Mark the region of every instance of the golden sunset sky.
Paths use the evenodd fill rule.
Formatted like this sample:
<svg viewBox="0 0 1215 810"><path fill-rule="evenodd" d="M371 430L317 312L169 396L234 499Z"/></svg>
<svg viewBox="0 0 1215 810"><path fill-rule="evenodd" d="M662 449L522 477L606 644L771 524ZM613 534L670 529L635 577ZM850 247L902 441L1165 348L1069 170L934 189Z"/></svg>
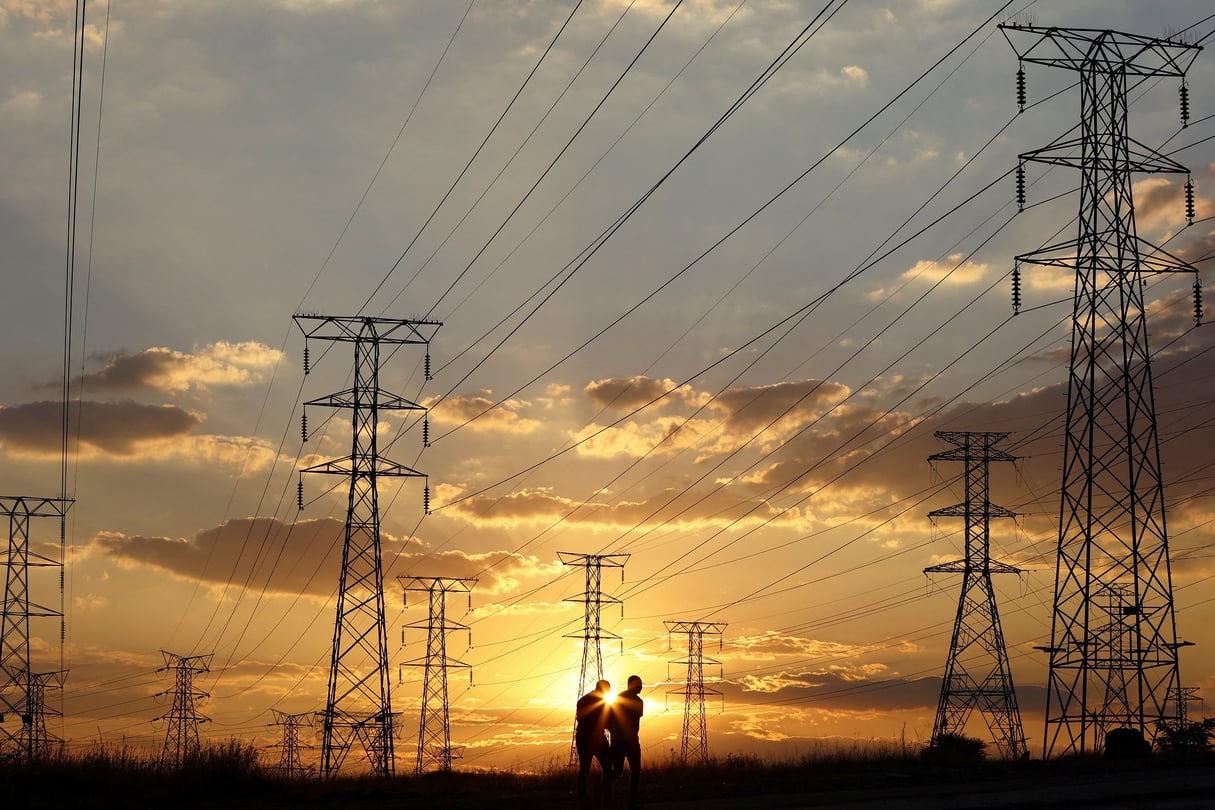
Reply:
<svg viewBox="0 0 1215 810"><path fill-rule="evenodd" d="M1005 431L1017 463L992 467L992 500L1020 514L992 525L993 555L1026 571L997 579L1001 617L1031 752L1041 756L1046 656L1033 648L1049 642L1073 279L1041 267L1025 269L1023 311L1014 318L1009 294L1013 256L1076 235L1077 173L1029 164L1027 208L1018 214L1012 173L1020 153L1045 145L1080 120L1075 75L1027 65L1028 109L1016 110L1016 56L995 25L1007 19L1207 41L1215 29L1208 0L1005 2L954 0L636 0L401 0L102 0L88 3L71 375L79 430L71 457L62 650L56 619L32 621L34 670L69 669L50 729L79 748L103 741L159 749L172 682L160 654L211 655L203 736L276 742L271 710L310 712L323 708L346 496L339 478L308 476L304 511L295 508L297 469L350 452L350 421L309 408L310 441L300 442L300 404L348 386L354 354L313 344L308 376L294 313L436 319L432 381L424 382L420 349L384 352L381 386L430 407L430 448L414 413L383 415L381 452L429 476L432 514L424 514L419 480L384 480L380 494L400 771L414 761L421 672L397 666L424 654L425 600L404 601L397 576L475 576L471 600L452 599L449 654L472 667L451 672L452 742L466 747L460 767L538 767L567 758L581 656L583 571L560 563L558 552L631 555L623 570L605 570L603 623L605 676L620 688L634 672L646 682L642 743L650 758L679 748L683 638L667 636L664 620L725 622L709 722L710 751L792 756L832 742L930 738L960 579L921 571L962 555L961 521L926 516L963 498L960 464L929 465L938 430ZM0 279L0 494L58 496L73 2L0 0ZM1146 282L1178 624L1182 682L1215 702L1214 326L1193 327L1190 276L1160 276ZM1186 228L1182 175L1139 176L1135 188L1139 235L1209 271L1215 240L1215 57L1202 52L1189 73L1192 123L1181 129L1175 79L1140 81L1131 92L1130 135L1192 169L1198 221ZM60 608L56 571L31 575L31 601ZM36 546L59 555L58 525L36 523ZM801 43L751 96L745 93L790 43Z"/></svg>

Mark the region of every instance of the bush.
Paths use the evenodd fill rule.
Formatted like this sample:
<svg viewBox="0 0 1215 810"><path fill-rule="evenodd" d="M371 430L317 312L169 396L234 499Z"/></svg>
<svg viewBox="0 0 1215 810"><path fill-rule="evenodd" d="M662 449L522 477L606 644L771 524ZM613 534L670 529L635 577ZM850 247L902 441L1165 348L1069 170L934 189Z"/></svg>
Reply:
<svg viewBox="0 0 1215 810"><path fill-rule="evenodd" d="M1202 721L1182 724L1163 721L1158 722L1156 744L1163 751L1206 751L1210 748L1212 737L1215 733L1215 718L1207 718Z"/></svg>
<svg viewBox="0 0 1215 810"><path fill-rule="evenodd" d="M1124 727L1110 730L1105 736L1105 756L1112 758L1141 758L1151 755L1151 744L1145 740L1142 734L1138 729Z"/></svg>
<svg viewBox="0 0 1215 810"><path fill-rule="evenodd" d="M936 736L920 754L925 760L943 762L976 762L985 760L987 743L977 738L964 735L960 733L943 733Z"/></svg>

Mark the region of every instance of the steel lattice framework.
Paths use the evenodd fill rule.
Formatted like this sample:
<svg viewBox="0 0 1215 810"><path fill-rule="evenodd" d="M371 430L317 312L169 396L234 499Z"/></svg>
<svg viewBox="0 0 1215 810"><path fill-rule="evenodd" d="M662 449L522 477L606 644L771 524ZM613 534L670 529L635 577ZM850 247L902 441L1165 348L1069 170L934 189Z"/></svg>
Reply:
<svg viewBox="0 0 1215 810"><path fill-rule="evenodd" d="M1101 749L1107 730L1132 727L1151 740L1179 683L1175 620L1143 285L1147 273L1195 270L1190 265L1137 237L1131 184L1133 172L1188 173L1183 166L1128 137L1127 77L1183 77L1200 48L1183 43L1110 31L1003 25L1001 29L1022 62L1077 71L1081 80L1081 132L1020 156L1021 160L1080 169L1081 175L1078 237L1017 258L1017 262L1065 268L1075 272L1074 310L1064 453L1060 529L1053 614L1044 754L1081 754ZM1118 633L1103 632L1100 601L1112 587L1125 597Z"/></svg>
<svg viewBox="0 0 1215 810"><path fill-rule="evenodd" d="M990 502L990 461L1015 461L1012 455L994 446L1007 439L1009 433L937 431L935 435L955 447L930 456L929 461L961 461L965 468L965 502L930 512L929 517L962 517L965 524L965 558L924 568L925 573L961 573L963 580L932 738L934 744L945 734L961 735L974 711L980 712L1001 755L1007 758L1022 758L1027 751L991 577L993 573L1021 573L1019 568L990 559L990 519L1016 517L1014 512Z"/></svg>
<svg viewBox="0 0 1215 810"><path fill-rule="evenodd" d="M305 336L305 369L308 373L307 340L318 340L354 344L354 380L351 388L305 403L305 407L318 406L350 410L352 425L351 455L305 468L300 472L339 475L349 479L349 493L326 702L321 718L322 728L321 775L332 777L340 770L354 741L361 742L374 775L391 776L395 770L394 739L384 601L380 521L377 482L382 477L425 477L423 473L379 456L377 441L380 410L426 410L423 406L380 388L381 346L428 345L440 325L436 322L380 318L297 315L293 318Z"/></svg>
<svg viewBox="0 0 1215 810"><path fill-rule="evenodd" d="M59 518L62 538L63 521L73 500L23 496L0 496L0 514L7 516L9 523L7 552L5 558L5 586L3 606L0 612L0 724L13 719L20 720L20 727L12 730L0 725L0 754L28 763L44 757L61 742L47 731L45 718L48 711L45 700L46 689L61 688L65 672L36 673L32 671L30 657L30 618L63 618L62 612L30 601L30 568L49 567L62 569L63 563L31 550L30 545L31 521L35 518Z"/></svg>
<svg viewBox="0 0 1215 810"><path fill-rule="evenodd" d="M303 764L301 752L313 746L301 743L300 735L301 729L313 727L314 712L290 714L277 709L271 709L275 721L270 725L282 727L282 738L279 744L269 748L279 748L279 760L272 768L286 778L306 777L313 775L316 769Z"/></svg>
<svg viewBox="0 0 1215 810"><path fill-rule="evenodd" d="M421 629L427 632L426 656L403 663L403 666L419 667L424 670L415 774L421 774L431 770L444 772L451 771L452 760L462 757L463 746L452 746L450 730L448 670L452 668L469 668L471 686L471 664L447 656L446 634L453 631L468 631L471 647L471 632L467 625L448 619L446 598L449 593L467 594L471 611L471 591L478 580L469 578L401 577L404 592L425 592L428 596L428 618L426 622L407 625L407 629Z"/></svg>
<svg viewBox="0 0 1215 810"><path fill-rule="evenodd" d="M172 695L172 705L169 713L155 719L167 721L165 741L162 749L161 762L166 766L179 768L200 752L199 725L210 719L197 713L198 702L209 697L208 693L195 689L193 682L195 674L208 673L213 654L182 656L161 650L166 665L157 672L173 671L174 677L174 688L158 695Z"/></svg>
<svg viewBox="0 0 1215 810"><path fill-rule="evenodd" d="M583 633L579 634L567 634L564 638L574 638L583 640L581 665L577 698L588 692L590 685L603 678L602 639L619 640L619 635L603 631L601 624L601 611L604 604L622 604L619 599L602 594L601 580L603 567L620 568L623 581L623 569L631 555L623 553L600 555L559 551L558 556L562 564L583 566L585 573L585 588L582 594L564 600L582 603L584 607ZM573 733L571 738L570 763L578 761Z"/></svg>
<svg viewBox="0 0 1215 810"><path fill-rule="evenodd" d="M680 755L682 760L708 762L709 754L705 705L707 696L724 697L720 690L705 685L704 668L706 664L720 666L720 661L704 657L704 635L717 635L720 649L726 623L669 620L664 622L669 634L685 634L687 638L687 657L670 663L687 665L683 689L669 690L667 694L682 696L684 705Z"/></svg>

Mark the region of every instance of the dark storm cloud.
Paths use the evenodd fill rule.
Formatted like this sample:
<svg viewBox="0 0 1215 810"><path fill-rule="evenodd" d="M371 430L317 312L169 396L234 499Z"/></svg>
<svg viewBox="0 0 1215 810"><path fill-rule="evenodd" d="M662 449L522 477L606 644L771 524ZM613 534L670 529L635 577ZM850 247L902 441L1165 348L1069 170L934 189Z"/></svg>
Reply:
<svg viewBox="0 0 1215 810"><path fill-rule="evenodd" d="M116 402L85 401L73 409L78 416L79 437L81 444L113 456L130 456L137 452L142 442L170 439L188 434L202 424L202 417L170 405L155 406L128 401ZM59 402L41 401L0 409L0 441L12 451L36 455L51 455L60 453L62 438L62 406Z"/></svg>

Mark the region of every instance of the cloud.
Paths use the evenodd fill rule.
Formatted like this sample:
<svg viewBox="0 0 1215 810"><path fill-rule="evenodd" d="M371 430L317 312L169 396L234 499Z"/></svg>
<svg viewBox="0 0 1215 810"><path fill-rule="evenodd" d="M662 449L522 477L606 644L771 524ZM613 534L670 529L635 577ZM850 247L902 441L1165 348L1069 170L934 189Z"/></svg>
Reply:
<svg viewBox="0 0 1215 810"><path fill-rule="evenodd" d="M978 283L984 279L989 268L986 263L978 263L965 259L965 254L950 254L945 261L922 260L901 274L900 279L907 281L915 281L927 284L942 282L954 286L960 286Z"/></svg>
<svg viewBox="0 0 1215 810"><path fill-rule="evenodd" d="M626 378L609 378L592 381L585 386L584 392L593 404L601 408L624 412L631 411L660 399L659 405L673 401L692 402L696 397L690 386L680 386L672 380L653 378L640 375Z"/></svg>
<svg viewBox="0 0 1215 810"><path fill-rule="evenodd" d="M430 409L429 415L432 422L443 424L462 425L479 432L493 432L508 431L515 434L535 432L541 425L540 421L520 415L531 406L527 401L510 399L496 405L491 390L486 389L478 392L451 396L438 401L432 400L425 403Z"/></svg>
<svg viewBox="0 0 1215 810"><path fill-rule="evenodd" d="M854 84L863 85L868 83L869 77L868 72L862 67L855 65L842 67L839 74Z"/></svg>
<svg viewBox="0 0 1215 810"><path fill-rule="evenodd" d="M731 680L715 685L724 692L729 705L753 705L776 704L787 706L825 705L835 709L856 712L883 712L915 710L935 706L939 698L941 685L940 677L909 678L891 677L855 677L844 672L791 670L773 673L760 677L747 676L737 681Z"/></svg>
<svg viewBox="0 0 1215 810"><path fill-rule="evenodd" d="M667 454L691 447L699 447L703 459L712 454L729 453L747 444L762 430L765 444L770 445L793 433L807 422L819 417L825 410L852 393L846 385L825 380L809 379L759 386L746 386L727 389L715 397L706 392L698 392L687 386L679 388L674 401L687 407L686 415L651 415L644 413L609 429L593 422L573 436L582 443L577 452L590 457L635 457L654 450ZM635 406L649 401L660 393L674 389L672 381L635 377L594 382L586 389L594 402L606 404L627 399Z"/></svg>
<svg viewBox="0 0 1215 810"><path fill-rule="evenodd" d="M94 450L102 454L119 457L128 457L142 451L150 444L178 439L202 425L203 417L171 405L149 405L129 401L115 402L83 401L73 408L82 451ZM62 406L59 402L41 401L10 407L0 407L0 441L11 453L29 457L45 458L57 455L61 451L62 433Z"/></svg>
<svg viewBox="0 0 1215 810"><path fill-rule="evenodd" d="M326 599L334 592L340 571L341 549L345 531L344 522L333 518L307 519L288 524L273 518L241 518L201 531L190 538L132 535L116 532L102 532L93 537L84 555L108 557L125 565L153 568L187 581L288 595L304 594ZM461 551L428 552L416 541L381 533L385 580L396 590L395 576L477 577L476 593L494 596L513 593L526 582L551 579L562 567L557 563L502 550L470 555Z"/></svg>
<svg viewBox="0 0 1215 810"><path fill-rule="evenodd" d="M728 492L724 489L680 491L667 489L638 501L616 498L611 500L581 502L557 495L549 488L520 489L505 496L476 495L441 507L444 515L460 518L477 526L515 527L523 525L544 526L561 520L565 525L607 530L620 530L659 524L687 528L747 527L771 520L776 525L801 525L804 517L796 508L783 513L762 500L740 498L738 492Z"/></svg>
<svg viewBox="0 0 1215 810"><path fill-rule="evenodd" d="M281 352L257 342L233 343L219 340L189 354L158 347L135 353L122 352L98 356L105 364L101 370L84 376L76 382L86 391L131 391L148 389L169 393L219 386L249 385L261 382L265 376L283 357Z"/></svg>

